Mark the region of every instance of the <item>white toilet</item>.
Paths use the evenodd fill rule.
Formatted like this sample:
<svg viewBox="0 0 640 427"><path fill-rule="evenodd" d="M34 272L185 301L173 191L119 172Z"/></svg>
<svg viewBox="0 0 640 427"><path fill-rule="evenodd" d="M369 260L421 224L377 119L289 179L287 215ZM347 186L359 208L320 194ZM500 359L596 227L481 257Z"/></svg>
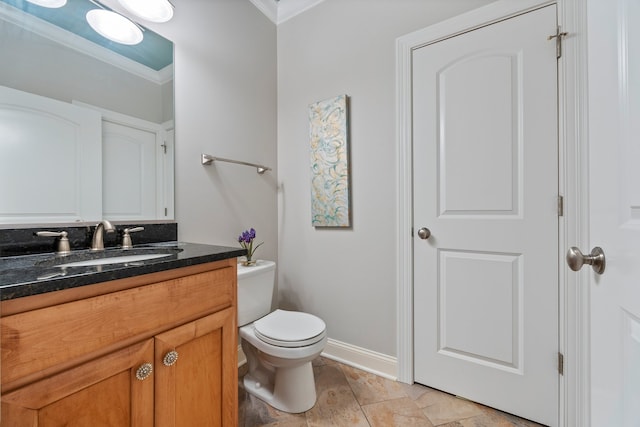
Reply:
<svg viewBox="0 0 640 427"><path fill-rule="evenodd" d="M314 406L316 399L315 384L311 361L320 355L326 344L326 324L319 318L307 313L279 310L270 313L275 281L275 262L259 260L254 266L244 266L238 263L238 316L239 334L248 365L248 371L243 380L246 391L279 410L291 413L305 412Z"/></svg>

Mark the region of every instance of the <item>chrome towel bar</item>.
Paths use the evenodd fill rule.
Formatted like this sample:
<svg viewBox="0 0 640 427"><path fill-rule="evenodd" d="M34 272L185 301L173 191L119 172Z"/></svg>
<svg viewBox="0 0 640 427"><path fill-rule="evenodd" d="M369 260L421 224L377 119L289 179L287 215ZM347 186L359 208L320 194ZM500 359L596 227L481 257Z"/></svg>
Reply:
<svg viewBox="0 0 640 427"><path fill-rule="evenodd" d="M258 174L264 174L264 172L273 170L269 167L258 164L241 161L212 156L212 155L202 153L201 157L201 161L202 165L211 165L215 161L231 163L255 167Z"/></svg>

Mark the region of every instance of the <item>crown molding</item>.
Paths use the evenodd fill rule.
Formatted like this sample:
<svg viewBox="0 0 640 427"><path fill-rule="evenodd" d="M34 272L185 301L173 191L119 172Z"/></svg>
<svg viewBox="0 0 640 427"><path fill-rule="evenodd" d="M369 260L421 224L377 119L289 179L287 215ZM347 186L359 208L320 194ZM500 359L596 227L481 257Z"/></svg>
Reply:
<svg viewBox="0 0 640 427"><path fill-rule="evenodd" d="M276 0L250 0L252 4L260 10L264 15L277 25L278 21L277 16L278 8Z"/></svg>
<svg viewBox="0 0 640 427"><path fill-rule="evenodd" d="M324 1L325 0L250 0L253 5L255 6L273 22L278 25L315 6Z"/></svg>

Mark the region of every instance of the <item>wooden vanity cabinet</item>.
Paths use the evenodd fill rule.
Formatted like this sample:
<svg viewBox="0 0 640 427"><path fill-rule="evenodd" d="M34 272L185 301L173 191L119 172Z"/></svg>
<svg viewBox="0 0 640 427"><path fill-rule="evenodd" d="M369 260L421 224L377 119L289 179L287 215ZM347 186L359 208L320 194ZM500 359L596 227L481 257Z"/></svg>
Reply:
<svg viewBox="0 0 640 427"><path fill-rule="evenodd" d="M235 259L216 262L42 295L3 302L2 332L2 399L1 426L237 426L237 360L236 263Z"/></svg>

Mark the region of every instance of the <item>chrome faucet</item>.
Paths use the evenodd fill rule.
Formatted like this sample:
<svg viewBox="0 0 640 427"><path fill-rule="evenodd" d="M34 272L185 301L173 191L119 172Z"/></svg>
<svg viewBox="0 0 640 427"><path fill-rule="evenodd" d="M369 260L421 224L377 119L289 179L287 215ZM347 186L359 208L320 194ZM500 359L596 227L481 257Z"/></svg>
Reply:
<svg viewBox="0 0 640 427"><path fill-rule="evenodd" d="M115 231L115 227L107 220L103 220L97 224L93 234L90 250L93 251L97 251L104 250L104 232L111 233Z"/></svg>

